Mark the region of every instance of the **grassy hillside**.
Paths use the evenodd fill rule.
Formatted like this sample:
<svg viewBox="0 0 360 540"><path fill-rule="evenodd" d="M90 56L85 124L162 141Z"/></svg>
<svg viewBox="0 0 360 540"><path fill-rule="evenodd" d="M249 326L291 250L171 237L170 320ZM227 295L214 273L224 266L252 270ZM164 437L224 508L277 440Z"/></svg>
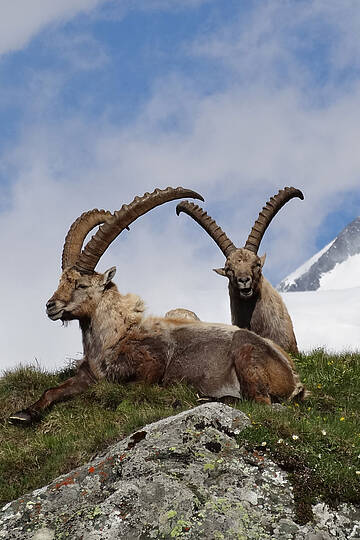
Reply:
<svg viewBox="0 0 360 540"><path fill-rule="evenodd" d="M191 388L181 385L164 388L139 384L120 385L101 382L76 399L57 405L36 426L25 428L9 425L6 420L9 414L26 406L39 397L44 389L58 384L71 375L71 368L53 374L45 372L36 367L21 367L14 371L6 372L0 380L0 503L4 503L49 482L56 476L67 472L86 461L109 444L148 423L197 405L196 393ZM360 354L329 355L320 349L310 354L300 356L296 361L302 379L312 394L305 402L287 404L282 408L272 408L248 402L231 403L250 416L253 425L239 435L239 443L245 445L251 455L261 456L266 453L289 472L294 486L299 521L306 521L309 517L310 503L319 497L332 504L344 501L360 503Z"/></svg>

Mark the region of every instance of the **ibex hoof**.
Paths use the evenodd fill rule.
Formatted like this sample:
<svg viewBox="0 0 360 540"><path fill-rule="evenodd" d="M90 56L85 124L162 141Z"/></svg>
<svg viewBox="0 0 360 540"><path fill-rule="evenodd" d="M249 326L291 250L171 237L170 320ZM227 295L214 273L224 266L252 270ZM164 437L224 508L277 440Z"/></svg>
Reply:
<svg viewBox="0 0 360 540"><path fill-rule="evenodd" d="M29 425L35 421L35 420L34 416L29 413L29 412L25 410L22 410L15 413L8 418L9 423L17 425L25 425L23 426Z"/></svg>

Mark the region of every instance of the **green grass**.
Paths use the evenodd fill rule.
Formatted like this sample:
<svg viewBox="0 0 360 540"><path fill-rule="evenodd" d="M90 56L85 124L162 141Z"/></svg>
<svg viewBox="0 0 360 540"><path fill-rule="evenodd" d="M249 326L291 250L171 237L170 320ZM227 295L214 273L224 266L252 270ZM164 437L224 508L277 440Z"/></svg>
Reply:
<svg viewBox="0 0 360 540"><path fill-rule="evenodd" d="M84 394L70 401L55 405L38 424L27 428L10 425L5 419L12 413L26 406L39 397L46 388L57 385L70 376L70 369L54 374L47 373L35 367L21 367L15 371L6 373L0 381L0 505L38 487L48 483L57 476L67 472L89 460L96 453L104 449L111 443L126 436L143 425L192 407L196 404L196 396L193 390L183 385L177 385L165 389L156 385L150 386L134 383L125 385L113 384L104 381L92 387Z"/></svg>
<svg viewBox="0 0 360 540"><path fill-rule="evenodd" d="M309 355L301 355L296 361L302 380L311 392L311 396L304 402L287 404L281 411L270 411L256 404L248 402L241 403L239 408L249 415L252 421L252 427L245 430L239 437L239 441L251 451L266 454L289 472L294 488L298 521L305 522L311 517L311 504L320 499L335 507L340 502L360 503L360 395L359 391L360 375L360 354L327 355L323 350L317 350Z"/></svg>
<svg viewBox="0 0 360 540"><path fill-rule="evenodd" d="M196 395L192 389L180 384L167 388L137 384L120 385L102 382L89 389L85 394L65 403L56 404L35 427L23 428L10 425L5 421L9 414L26 406L39 397L44 389L58 384L71 375L71 368L53 374L44 372L37 367L21 367L14 371L5 373L0 383L0 503L4 503L49 482L54 478L82 464L114 441L120 439L149 422L174 414L197 404ZM239 435L238 442L246 447L247 451L259 460L265 454L288 471L293 484L298 522L306 522L311 516L311 504L320 499L332 505L342 502L360 503L360 391L360 354L329 355L320 349L310 354L299 356L296 361L299 372L311 395L305 402L287 404L280 410L250 402L240 402L234 405L249 415L253 424Z"/></svg>

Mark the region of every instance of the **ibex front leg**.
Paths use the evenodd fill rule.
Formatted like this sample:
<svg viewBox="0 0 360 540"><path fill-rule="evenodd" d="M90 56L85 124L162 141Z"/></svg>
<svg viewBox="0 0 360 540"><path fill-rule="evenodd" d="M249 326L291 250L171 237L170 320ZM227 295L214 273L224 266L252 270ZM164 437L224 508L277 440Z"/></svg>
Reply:
<svg viewBox="0 0 360 540"><path fill-rule="evenodd" d="M87 361L84 361L78 369L76 374L57 387L47 389L42 395L39 400L27 408L17 412L9 417L9 422L15 424L29 425L40 418L44 410L48 408L54 403L68 399L82 393L95 382L95 379L91 372Z"/></svg>

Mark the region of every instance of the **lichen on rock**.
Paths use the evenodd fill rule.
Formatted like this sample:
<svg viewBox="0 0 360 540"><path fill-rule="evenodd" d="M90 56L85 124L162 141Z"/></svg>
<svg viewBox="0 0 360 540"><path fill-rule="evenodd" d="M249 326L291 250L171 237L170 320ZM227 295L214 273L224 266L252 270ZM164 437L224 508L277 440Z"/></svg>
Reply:
<svg viewBox="0 0 360 540"><path fill-rule="evenodd" d="M341 540L360 537L360 510L350 505L342 505L336 512L320 502L313 507L314 520L301 526L295 522L293 491L286 473L266 457L258 459L236 443L236 435L251 422L241 411L220 403L207 403L198 407L152 424L108 448L107 452L91 462L55 480L47 486L8 504L0 512L0 539L13 540L94 540L172 538L184 538L213 540L232 539L324 540L335 537Z"/></svg>

